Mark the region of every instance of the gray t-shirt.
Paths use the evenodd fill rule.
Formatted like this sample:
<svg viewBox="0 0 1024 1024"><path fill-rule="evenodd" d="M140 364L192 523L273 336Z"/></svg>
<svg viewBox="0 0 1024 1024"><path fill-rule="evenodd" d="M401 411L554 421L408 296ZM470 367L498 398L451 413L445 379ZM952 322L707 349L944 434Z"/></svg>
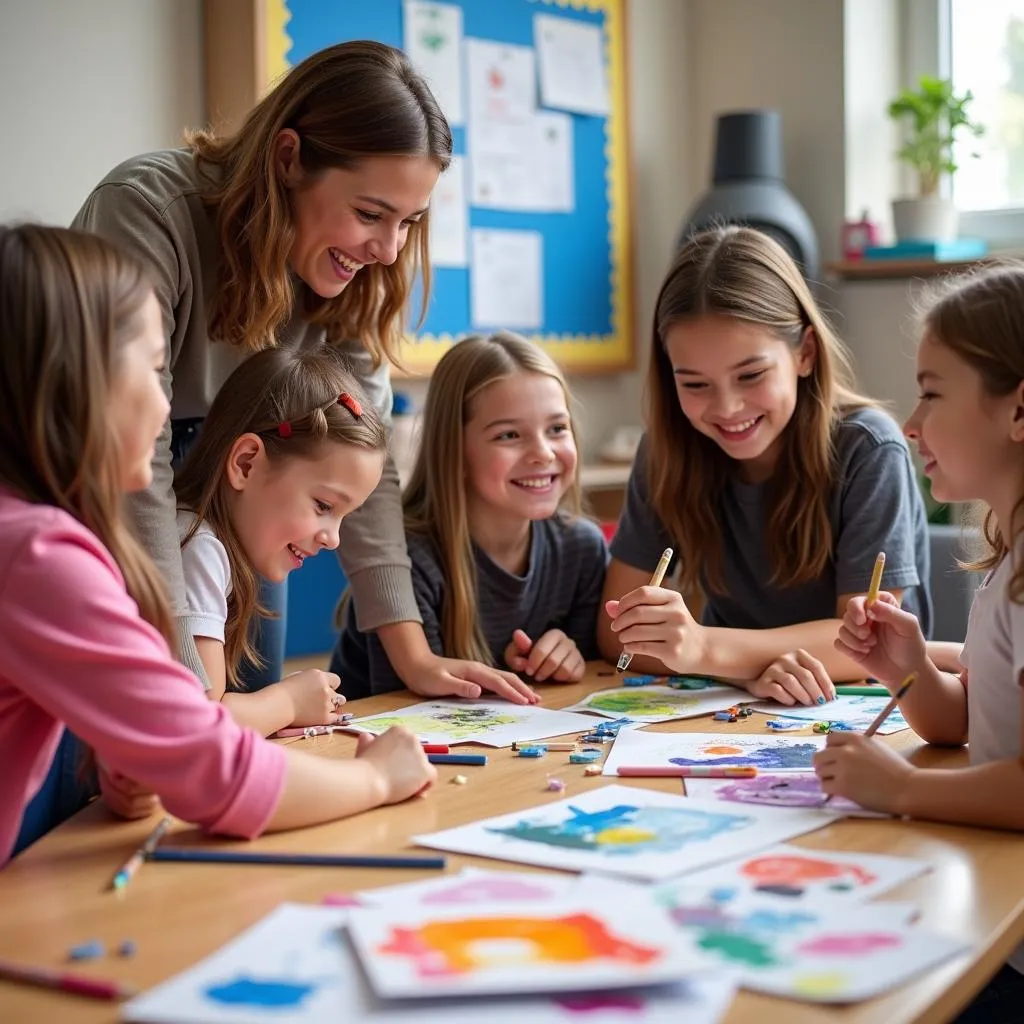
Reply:
<svg viewBox="0 0 1024 1024"><path fill-rule="evenodd" d="M774 586L766 536L769 484L746 484L733 475L722 494L718 513L724 548L722 562L725 594L710 591L702 571L701 582L708 600L701 620L707 625L740 628L774 628L834 617L839 595L867 591L877 553L886 552L883 587L903 590L903 607L918 616L926 636L930 635L929 550L926 515L906 442L893 419L879 409L867 408L852 412L835 426L835 472L829 504L833 541L831 557L822 575L813 582L791 587ZM630 478L625 505L611 548L612 557L638 569L653 572L665 547L679 547L651 506L648 496L646 439L641 443Z"/></svg>
<svg viewBox="0 0 1024 1024"><path fill-rule="evenodd" d="M576 643L585 659L597 659L596 627L608 557L607 546L599 527L587 518L559 516L532 523L528 569L523 576L512 575L474 545L480 626L496 664L505 668L503 654L516 629L523 629L534 641L550 629L561 629ZM341 690L349 700L403 688L403 683L395 673L377 636L357 630L353 602L349 603L330 669L342 676ZM430 539L409 533L407 543L412 565L413 585L431 651L444 656L441 627L446 587L438 553Z"/></svg>

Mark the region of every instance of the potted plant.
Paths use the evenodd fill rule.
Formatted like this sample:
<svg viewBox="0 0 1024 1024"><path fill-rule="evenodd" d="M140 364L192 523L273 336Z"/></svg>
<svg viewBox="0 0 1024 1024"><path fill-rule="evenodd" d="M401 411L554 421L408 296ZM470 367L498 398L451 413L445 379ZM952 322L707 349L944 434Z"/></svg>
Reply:
<svg viewBox="0 0 1024 1024"><path fill-rule="evenodd" d="M905 89L889 104L888 115L905 129L905 142L896 154L916 171L918 182L918 197L893 200L893 218L897 238L901 241L951 241L957 236L957 212L951 200L938 194L943 175L952 175L957 169L953 153L954 139L963 131L979 138L985 127L971 122L967 109L974 98L970 91L957 95L950 80L924 75L914 89Z"/></svg>

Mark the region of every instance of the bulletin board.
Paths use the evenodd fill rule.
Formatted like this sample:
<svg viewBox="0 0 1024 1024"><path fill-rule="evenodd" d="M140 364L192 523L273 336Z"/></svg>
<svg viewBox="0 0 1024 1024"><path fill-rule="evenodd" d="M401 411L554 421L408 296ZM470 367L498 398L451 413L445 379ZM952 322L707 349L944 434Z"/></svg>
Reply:
<svg viewBox="0 0 1024 1024"><path fill-rule="evenodd" d="M445 0L462 8L463 37L523 46L534 46L534 15L541 12L598 26L604 51L608 98L608 116L571 113L573 205L565 212L522 212L468 205L468 228L537 232L540 236L543 266L540 329L520 331L542 345L567 371L609 373L633 366L633 259L630 217L630 183L626 108L624 0ZM314 51L345 40L371 39L402 47L404 0L263 0L266 79L271 82ZM476 330L471 319L471 268L467 267L434 267L430 301L425 321L404 343L401 362L413 372L428 372L455 340ZM454 153L466 155L468 124L453 127ZM420 307L416 292L411 318Z"/></svg>

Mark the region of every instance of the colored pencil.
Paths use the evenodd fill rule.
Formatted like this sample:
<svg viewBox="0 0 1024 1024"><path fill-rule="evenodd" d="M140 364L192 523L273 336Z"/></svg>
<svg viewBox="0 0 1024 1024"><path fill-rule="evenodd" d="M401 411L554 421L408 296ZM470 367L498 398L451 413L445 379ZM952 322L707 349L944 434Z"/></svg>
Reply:
<svg viewBox="0 0 1024 1024"><path fill-rule="evenodd" d="M444 744L432 744L423 742L422 746L423 752L428 755L433 754L446 754L450 752L449 746Z"/></svg>
<svg viewBox="0 0 1024 1024"><path fill-rule="evenodd" d="M136 991L115 981L108 981L48 968L21 964L4 958L0 958L0 978L60 991L95 999L112 1001L132 997Z"/></svg>
<svg viewBox="0 0 1024 1024"><path fill-rule="evenodd" d="M431 764L472 765L486 765L488 761L487 755L473 754L452 754L428 754L428 760Z"/></svg>
<svg viewBox="0 0 1024 1024"><path fill-rule="evenodd" d="M150 833L146 839L115 874L111 881L111 888L115 890L123 889L143 864L147 856L154 850L173 823L173 819L169 816L165 816Z"/></svg>
<svg viewBox="0 0 1024 1024"><path fill-rule="evenodd" d="M345 731L340 724L300 727L290 727L279 730L272 735L276 738L300 737L305 738L331 734L335 732ZM343 722L353 718L352 714L342 716Z"/></svg>
<svg viewBox="0 0 1024 1024"><path fill-rule="evenodd" d="M836 685L835 689L837 696L849 695L850 696L885 696L889 693L883 686L857 685L841 685Z"/></svg>
<svg viewBox="0 0 1024 1024"><path fill-rule="evenodd" d="M653 587L660 587L673 557L673 548L666 548L663 552L649 585ZM627 670L632 659L632 654L623 652L617 663L617 672L621 673Z"/></svg>
<svg viewBox="0 0 1024 1024"><path fill-rule="evenodd" d="M879 552L876 558L866 600L866 606L870 607L878 598L886 559L885 552Z"/></svg>
<svg viewBox="0 0 1024 1024"><path fill-rule="evenodd" d="M198 848L166 847L157 849L147 855L147 860L169 862L286 865L328 867L349 867L443 869L447 860L440 856L344 855L327 855L247 852Z"/></svg>
<svg viewBox="0 0 1024 1024"><path fill-rule="evenodd" d="M714 778L753 778L759 773L755 766L618 766L617 773L620 777Z"/></svg>

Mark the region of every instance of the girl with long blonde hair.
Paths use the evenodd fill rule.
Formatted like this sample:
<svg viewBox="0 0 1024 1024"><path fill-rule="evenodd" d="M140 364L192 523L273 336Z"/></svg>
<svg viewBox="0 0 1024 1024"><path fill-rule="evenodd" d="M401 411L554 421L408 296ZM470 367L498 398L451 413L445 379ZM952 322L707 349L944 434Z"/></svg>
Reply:
<svg viewBox="0 0 1024 1024"><path fill-rule="evenodd" d="M606 611L598 634L605 657L635 654L634 667L718 676L783 703L823 703L834 695L833 679L860 678L860 667L833 649L833 639L849 599L867 591L877 554L886 553L885 582L928 627L930 616L928 540L925 513L906 443L892 418L855 390L847 354L814 300L793 259L771 238L750 228L730 227L701 232L682 247L663 284L656 305L647 383L647 431L634 465L605 586ZM663 549L673 547L682 591L702 590L706 604L699 624L678 591L646 585Z"/></svg>
<svg viewBox="0 0 1024 1024"><path fill-rule="evenodd" d="M595 628L607 556L604 538L596 524L581 515L577 455L568 388L559 368L541 348L510 332L464 338L443 356L432 377L424 410L420 448L404 500L406 530L419 609L432 651L500 669L510 683L505 695L520 702L537 700L535 692L512 673L520 673L535 682L579 680L586 659L597 656ZM348 698L400 688L402 682L379 640L356 629L356 611L350 602L332 665ZM450 693L476 697L480 692L454 680Z"/></svg>

